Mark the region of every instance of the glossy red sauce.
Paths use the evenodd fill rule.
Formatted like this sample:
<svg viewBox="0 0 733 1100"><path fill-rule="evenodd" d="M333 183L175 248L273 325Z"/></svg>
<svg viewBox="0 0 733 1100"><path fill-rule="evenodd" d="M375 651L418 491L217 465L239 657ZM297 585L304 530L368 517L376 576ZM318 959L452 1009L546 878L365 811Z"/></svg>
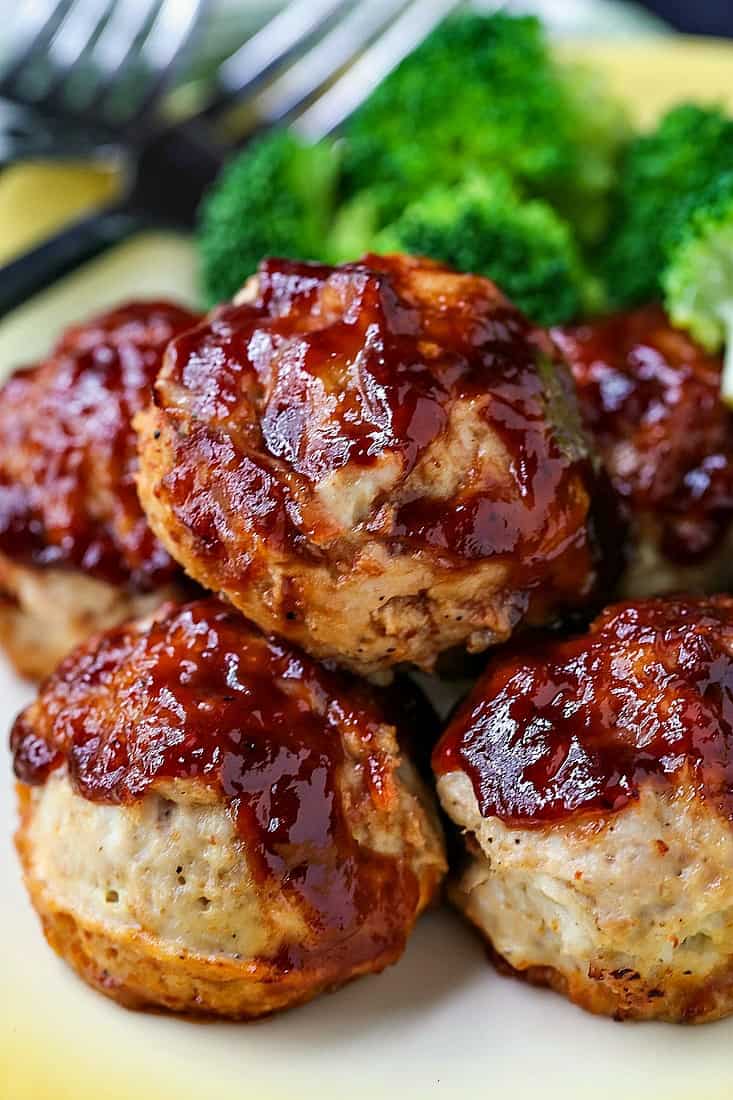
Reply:
<svg viewBox="0 0 733 1100"><path fill-rule="evenodd" d="M445 433L453 405L461 398L485 398L480 415L509 452L493 482L468 469L460 493L446 502L422 495L389 510L390 500L380 501L365 525L394 547L429 548L458 563L496 557L546 572L572 546L572 589L583 589L592 555L586 521L594 475L576 437L551 423L543 371L554 378L555 400L569 422L574 416L572 385L550 342L527 322L486 279L457 275L427 261L370 256L339 268L267 259L260 268L258 297L253 302L223 307L202 325L176 340L156 392L156 404L186 429L161 490L178 518L212 555L228 556L243 523L267 539L305 554L316 554L332 535L310 522L306 505L316 484L343 467L366 469L388 454L399 459L399 484L404 483L430 445Z"/></svg>
<svg viewBox="0 0 733 1100"><path fill-rule="evenodd" d="M0 392L0 552L18 562L39 566L74 567L103 580L145 591L173 577L178 568L151 533L138 501L135 485L136 443L130 420L147 402L168 341L199 321L195 314L164 301L128 304L67 331L44 363L13 375Z"/></svg>
<svg viewBox="0 0 733 1100"><path fill-rule="evenodd" d="M733 416L720 399L721 359L707 355L682 332L672 327L660 307L650 306L573 328L553 330L553 336L573 370L585 422L598 441L616 493L628 503L634 514L649 514L661 527L661 548L667 557L679 563L695 562L716 551L733 518Z"/></svg>
<svg viewBox="0 0 733 1100"><path fill-rule="evenodd" d="M567 641L546 641L516 649L492 661L471 695L445 731L432 757L437 775L461 769L470 777L483 817L496 816L512 826L540 825L588 814L616 812L638 797L640 785L648 780L674 782L683 767L688 767L701 795L727 816L733 818L733 597L722 596L705 599L662 599L615 605L597 619L587 635Z"/></svg>
<svg viewBox="0 0 733 1100"><path fill-rule="evenodd" d="M403 860L381 855L356 841L343 804L345 754L349 752L350 797L372 821L394 808L396 758L386 755L378 733L389 712L376 694L350 678L326 670L286 644L261 634L236 612L214 598L168 609L148 628L120 627L69 657L42 689L40 700L17 718L11 737L15 773L24 784L42 784L52 770L66 761L74 790L91 801L128 804L140 798L161 778L200 779L219 790L229 805L257 881L274 881L305 911L321 948L344 940L350 963L401 948L419 899L416 879Z"/></svg>

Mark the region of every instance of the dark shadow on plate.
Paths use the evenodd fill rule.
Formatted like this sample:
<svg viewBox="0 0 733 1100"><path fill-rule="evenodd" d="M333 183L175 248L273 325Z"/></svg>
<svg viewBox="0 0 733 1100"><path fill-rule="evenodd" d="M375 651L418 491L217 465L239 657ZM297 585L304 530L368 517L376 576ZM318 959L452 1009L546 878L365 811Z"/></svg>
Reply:
<svg viewBox="0 0 733 1100"><path fill-rule="evenodd" d="M340 1040L377 1031L394 1032L397 1027L402 1034L406 1028L423 1026L425 1017L453 998L458 999L467 983L497 979L481 941L454 911L446 908L426 914L420 921L400 962L378 975L366 977L300 1008L254 1025L274 1031L281 1028L291 1054L296 1044L338 1045Z"/></svg>

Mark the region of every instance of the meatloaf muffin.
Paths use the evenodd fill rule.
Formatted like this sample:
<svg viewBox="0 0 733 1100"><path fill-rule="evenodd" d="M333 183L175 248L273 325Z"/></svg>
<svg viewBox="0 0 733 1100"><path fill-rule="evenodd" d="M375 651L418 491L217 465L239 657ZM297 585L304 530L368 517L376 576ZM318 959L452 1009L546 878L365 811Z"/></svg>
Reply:
<svg viewBox="0 0 733 1100"><path fill-rule="evenodd" d="M442 837L431 801L397 739L410 736L409 717L396 720L391 699L314 663L288 644L263 635L231 608L212 598L184 605L168 605L152 620L119 627L70 654L16 723L11 737L22 813L17 840L29 892L51 946L89 983L122 1004L248 1019L296 1004L355 977L380 970L398 959L419 913L434 896L446 869Z"/></svg>
<svg viewBox="0 0 733 1100"><path fill-rule="evenodd" d="M562 608L583 606L597 581L597 553L590 510L595 478L578 419L570 376L546 335L531 326L489 281L409 256L373 256L338 268L268 259L240 297L170 345L150 409L136 419L141 438L140 495L155 533L195 580L227 597L262 628L293 640L312 654L376 677L402 661L430 669L441 652L460 645L476 652L507 638L521 621L546 621Z"/></svg>
<svg viewBox="0 0 733 1100"><path fill-rule="evenodd" d="M585 424L597 442L619 505L627 510L631 521L628 566L619 583L622 596L652 596L674 591L710 592L728 588L733 580L733 416L720 397L722 360L705 352L686 335L672 326L659 306L651 306L579 326L553 330L553 337L573 370Z"/></svg>
<svg viewBox="0 0 733 1100"><path fill-rule="evenodd" d="M176 592L182 573L150 530L138 500L134 478L137 460L131 417L150 400L150 390L169 340L192 326L198 319L192 312L165 302L130 303L66 331L44 363L15 373L0 390L0 641L21 673L36 679L48 674L71 647L95 631L147 610Z"/></svg>
<svg viewBox="0 0 733 1100"><path fill-rule="evenodd" d="M497 960L530 980L554 987L590 1011L626 1018L700 1022L724 1016L733 1010L733 597L670 598L615 605L602 614L586 635L572 640L537 641L496 658L445 732L433 755L439 794L447 814L466 832L468 860L452 888L455 902L487 938Z"/></svg>

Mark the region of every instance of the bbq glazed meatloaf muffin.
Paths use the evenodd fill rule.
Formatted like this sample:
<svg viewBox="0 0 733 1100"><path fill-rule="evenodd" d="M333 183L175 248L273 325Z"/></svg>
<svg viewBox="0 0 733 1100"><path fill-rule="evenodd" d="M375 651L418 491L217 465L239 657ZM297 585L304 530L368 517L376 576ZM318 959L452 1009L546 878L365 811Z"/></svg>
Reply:
<svg viewBox="0 0 733 1100"><path fill-rule="evenodd" d="M733 416L720 397L722 360L706 353L685 334L672 326L660 307L653 305L580 326L553 330L553 337L573 370L585 424L596 441L620 504L629 510L631 521L630 559L620 586L622 596L652 596L674 591L708 592L729 588L733 578Z"/></svg>
<svg viewBox="0 0 733 1100"><path fill-rule="evenodd" d="M137 497L134 475L138 458L131 418L147 401L167 343L199 320L195 314L164 301L128 304L66 331L44 363L15 373L0 390L0 640L21 673L36 679L48 674L71 647L94 632L149 609L174 593L181 571L150 531Z"/></svg>
<svg viewBox="0 0 733 1100"><path fill-rule="evenodd" d="M140 496L157 536L195 579L225 596L263 628L294 640L312 654L374 676L405 660L429 670L440 651L463 644L474 652L507 638L518 622L544 620L562 607L586 602L596 578L596 549L589 516L593 474L579 426L569 375L545 335L532 327L489 281L408 256L373 256L338 268L268 259L240 297L169 347L151 408L135 421L141 436Z"/></svg>
<svg viewBox="0 0 733 1100"><path fill-rule="evenodd" d="M550 985L590 1011L626 1018L703 1022L733 1012L733 597L644 600L610 607L582 638L518 647L493 661L435 749L434 764L442 805L467 834L469 858L452 891L456 904L486 936L497 960L533 981Z"/></svg>
<svg viewBox="0 0 733 1100"><path fill-rule="evenodd" d="M69 655L16 723L11 737L22 813L17 839L28 889L50 943L88 983L124 1005L248 1018L306 1001L321 991L396 962L420 911L434 896L445 871L442 838L434 810L410 762L401 755L389 700L347 677L325 670L286 644L262 635L233 609L211 598L162 610L156 620L119 627Z"/></svg>

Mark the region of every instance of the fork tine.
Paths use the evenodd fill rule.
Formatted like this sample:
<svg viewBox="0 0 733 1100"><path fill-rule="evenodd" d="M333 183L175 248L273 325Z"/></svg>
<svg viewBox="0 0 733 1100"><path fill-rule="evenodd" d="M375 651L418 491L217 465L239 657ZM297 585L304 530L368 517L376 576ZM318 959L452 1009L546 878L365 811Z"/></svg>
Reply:
<svg viewBox="0 0 733 1100"><path fill-rule="evenodd" d="M0 86L10 89L23 72L40 45L44 45L66 15L73 0L55 4L47 0L28 0L16 8L16 17L11 28L9 39L12 48L8 52L9 65L0 77Z"/></svg>
<svg viewBox="0 0 733 1100"><path fill-rule="evenodd" d="M285 119L304 104L358 54L397 17L404 8L407 0L372 0L359 5L258 97L255 106L256 113L269 124Z"/></svg>
<svg viewBox="0 0 733 1100"><path fill-rule="evenodd" d="M218 79L222 94L206 109L205 114L210 116L220 110L223 99L228 103L231 99L252 94L275 69L280 66L342 10L351 6L351 0L294 0L270 20L230 57L220 67Z"/></svg>
<svg viewBox="0 0 733 1100"><path fill-rule="evenodd" d="M207 3L200 0L161 0L154 18L135 51L130 50L117 74L120 82L128 85L128 91L133 92L128 81L132 75L140 80L136 95L129 95L128 110L122 115L118 112L115 118L116 123L128 126L137 121L170 81L207 9Z"/></svg>
<svg viewBox="0 0 733 1100"><path fill-rule="evenodd" d="M50 71L45 86L38 95L39 100L54 96L58 97L57 107L63 112L65 96L64 86L74 68L89 51L109 16L114 0L84 0L84 3L72 3L66 15L51 37L45 52Z"/></svg>
<svg viewBox="0 0 733 1100"><path fill-rule="evenodd" d="M99 103L110 91L112 83L132 54L146 27L150 24L156 4L148 0L127 0L123 3L117 1L111 8L109 16L93 44L87 58L88 70L85 74L84 86L76 90L75 105L82 112L92 103Z"/></svg>
<svg viewBox="0 0 733 1100"><path fill-rule="evenodd" d="M435 26L460 4L462 0L413 0L409 7L375 43L359 57L344 75L340 77L310 106L303 111L293 124L296 131L309 141L317 141L333 132L347 117L355 111L381 81L414 49L420 44Z"/></svg>

